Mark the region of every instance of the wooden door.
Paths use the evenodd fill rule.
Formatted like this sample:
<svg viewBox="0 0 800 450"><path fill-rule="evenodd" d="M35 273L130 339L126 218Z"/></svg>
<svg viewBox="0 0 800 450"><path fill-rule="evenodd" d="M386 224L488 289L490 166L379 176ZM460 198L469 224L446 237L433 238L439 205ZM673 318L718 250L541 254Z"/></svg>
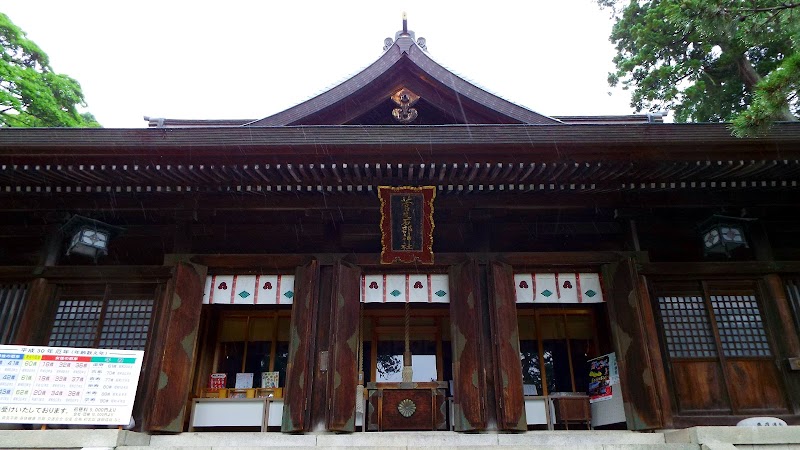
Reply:
<svg viewBox="0 0 800 450"><path fill-rule="evenodd" d="M316 315L319 292L319 263L314 260L309 263L297 269L295 275L295 296L293 300L290 328L290 338L286 382L284 392L284 408L282 420L282 432L299 432L306 431L310 425L310 410L308 406L310 401L316 349L314 336L316 335Z"/></svg>
<svg viewBox="0 0 800 450"><path fill-rule="evenodd" d="M754 280L680 281L660 281L654 283L655 300L672 387L675 414L683 415L766 415L787 414L789 410L784 382L779 368L782 360L766 325L767 318L759 301L759 288Z"/></svg>
<svg viewBox="0 0 800 450"><path fill-rule="evenodd" d="M489 305L493 342L493 353L495 376L495 387L498 409L497 413L499 430L525 431L527 427L524 403L522 371L520 353L517 311L512 266L494 260L490 265L489 288Z"/></svg>
<svg viewBox="0 0 800 450"><path fill-rule="evenodd" d="M478 265L473 259L464 263L451 267L449 277L451 295L450 301L451 338L453 366L453 421L456 431L476 431L485 430L487 425L485 398L486 385L481 355L482 318L481 297Z"/></svg>
<svg viewBox="0 0 800 450"><path fill-rule="evenodd" d="M785 389L779 368L784 362L772 341L763 308L759 301L759 290L755 280L728 280L703 283L706 296L709 303L713 327L718 338L719 356L723 364L732 405L736 414L745 415L769 415L789 413Z"/></svg>
<svg viewBox="0 0 800 450"><path fill-rule="evenodd" d="M634 258L626 258L618 263L608 264L603 268L603 280L611 284L606 287L609 295L607 301L613 341L620 374L620 381L624 402L628 429L634 430L663 428L663 419L661 401L658 385L664 377L658 350L658 343L653 334L655 326L646 296L646 290L641 288ZM651 352L659 356L653 359Z"/></svg>
<svg viewBox="0 0 800 450"><path fill-rule="evenodd" d="M179 261L174 270L173 276L168 285L166 299L169 303L169 312L166 318L165 331L161 333L162 337L154 347L161 356L156 363L159 367L158 384L152 400L152 406L145 428L150 431L170 432L174 433L183 431L184 416L192 384L191 380L196 349L203 297L203 292L206 275L206 267Z"/></svg>
<svg viewBox="0 0 800 450"><path fill-rule="evenodd" d="M338 261L334 266L334 274L332 294L332 311L330 347L331 363L327 389L329 397L327 416L327 427L329 431L350 432L355 431L356 402L364 399L356 399L358 376L358 355L360 316L360 287L361 269Z"/></svg>

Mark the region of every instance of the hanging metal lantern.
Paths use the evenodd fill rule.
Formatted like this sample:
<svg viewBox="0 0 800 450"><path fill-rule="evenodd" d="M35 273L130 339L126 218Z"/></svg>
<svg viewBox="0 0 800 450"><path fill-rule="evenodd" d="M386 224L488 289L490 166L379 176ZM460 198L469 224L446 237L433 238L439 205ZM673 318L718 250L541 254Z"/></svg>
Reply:
<svg viewBox="0 0 800 450"><path fill-rule="evenodd" d="M69 240L66 251L66 256L74 253L90 257L96 261L100 256L104 256L108 254L108 245L112 237L120 233L123 229L92 219L74 214L65 225L61 229L62 233L69 237Z"/></svg>
<svg viewBox="0 0 800 450"><path fill-rule="evenodd" d="M713 215L700 226L703 243L704 255L723 254L729 257L732 251L741 247L748 248L748 245L745 234L745 228L746 222L754 220L717 215Z"/></svg>

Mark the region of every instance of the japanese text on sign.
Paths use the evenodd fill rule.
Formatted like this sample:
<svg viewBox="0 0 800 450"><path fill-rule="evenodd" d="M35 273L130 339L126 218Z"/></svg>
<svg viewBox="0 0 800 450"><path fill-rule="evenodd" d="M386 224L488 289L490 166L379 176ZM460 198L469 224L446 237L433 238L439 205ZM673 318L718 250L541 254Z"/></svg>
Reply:
<svg viewBox="0 0 800 450"><path fill-rule="evenodd" d="M71 424L98 425L123 425L129 422L137 388L143 355L142 351L53 347L15 346L0 346L0 423Z"/></svg>

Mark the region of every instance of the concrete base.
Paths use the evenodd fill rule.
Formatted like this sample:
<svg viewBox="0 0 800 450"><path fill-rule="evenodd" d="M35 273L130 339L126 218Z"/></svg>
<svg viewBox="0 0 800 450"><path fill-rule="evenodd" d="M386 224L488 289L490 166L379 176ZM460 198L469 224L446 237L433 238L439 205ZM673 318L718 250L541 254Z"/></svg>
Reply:
<svg viewBox="0 0 800 450"><path fill-rule="evenodd" d="M0 449L12 448L16 449L31 448L51 449L96 447L97 448L114 448L126 446L146 446L150 444L150 436L146 434L114 429L82 429L78 430L0 430Z"/></svg>
<svg viewBox="0 0 800 450"><path fill-rule="evenodd" d="M624 431L534 431L517 434L493 433L489 434L444 432L392 432L370 433L286 435L273 433L187 433L171 436L151 436L150 447L124 447L124 450L151 450L155 449L186 450L201 450L246 449L290 448L295 450L314 449L415 449L438 450L486 449L499 447L505 449L530 449L534 450L576 448L595 450L701 450L697 444L666 444L662 433L640 433Z"/></svg>
<svg viewBox="0 0 800 450"><path fill-rule="evenodd" d="M737 449L751 449L755 448L767 450L782 450L795 449L800 450L800 426L772 427L735 427L715 426L713 427L696 427L679 430L667 430L663 431L667 443L677 442L686 443L693 443L712 446L721 443L733 444Z"/></svg>
<svg viewBox="0 0 800 450"><path fill-rule="evenodd" d="M328 449L408 449L441 450L486 449L492 448L537 450L575 448L596 450L800 450L800 427L697 427L681 430L665 430L661 432L599 431L534 431L516 434L496 433L471 434L450 432L391 432L375 433L290 435L277 433L243 432L197 432L172 435L150 435L120 430L0 430L0 448L29 449L142 450L224 450L231 449L246 450L288 448L295 450Z"/></svg>

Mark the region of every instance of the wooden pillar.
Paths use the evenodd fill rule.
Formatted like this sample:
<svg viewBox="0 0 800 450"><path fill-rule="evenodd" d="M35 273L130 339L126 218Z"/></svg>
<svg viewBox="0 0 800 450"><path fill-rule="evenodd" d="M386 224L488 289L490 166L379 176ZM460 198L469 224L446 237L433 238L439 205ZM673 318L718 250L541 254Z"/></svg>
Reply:
<svg viewBox="0 0 800 450"><path fill-rule="evenodd" d="M47 279L43 278L36 278L30 282L29 287L28 295L24 305L24 309L18 326L18 330L13 340L14 345L47 345L51 323L49 319L52 315L54 306L53 302L53 298L55 287L48 283Z"/></svg>
<svg viewBox="0 0 800 450"><path fill-rule="evenodd" d="M58 225L51 225L46 228L46 238L43 247L41 248L37 271L39 271L44 267L49 267L57 265L62 255L64 244L64 237L60 230L60 224Z"/></svg>
<svg viewBox="0 0 800 450"><path fill-rule="evenodd" d="M332 261L323 266L317 260L297 270L295 281L296 294L292 310L290 330L291 336L282 428L283 432L303 432L324 430L342 432L355 432L356 391L358 380L358 332L360 324L360 268L338 261Z"/></svg>
<svg viewBox="0 0 800 450"><path fill-rule="evenodd" d="M661 398L658 384L664 384L664 373L657 341L653 340L655 328L645 288L641 286L633 258L628 257L617 263L608 264L603 267L603 278L608 295L607 302L611 326L613 344L617 357L620 374L620 380L628 429L635 430L663 428L664 424L663 406L667 405L666 399Z"/></svg>
<svg viewBox="0 0 800 450"><path fill-rule="evenodd" d="M762 221L757 221L748 228L754 255L758 261L774 261L774 253L768 237L765 225Z"/></svg>
<svg viewBox="0 0 800 450"><path fill-rule="evenodd" d="M662 428L673 428L672 410L670 400L669 383L667 379L664 360L659 343L659 333L656 326L652 300L649 291L646 277L642 275L638 275L638 292L641 306L640 311L640 315L643 325L642 329L645 334L647 340L647 344L644 350L650 355L649 361L651 369L653 384L658 396L662 420Z"/></svg>
<svg viewBox="0 0 800 450"><path fill-rule="evenodd" d="M193 368L196 352L198 331L201 313L203 292L206 275L206 267L179 261L174 269L172 278L169 282L163 300L166 305L161 309L162 313L156 344L152 346L153 350L159 352L160 357L151 373L154 377L150 392L154 392L149 403L149 414L143 428L149 431L170 432L175 433L183 431L184 420L187 404L190 394Z"/></svg>
<svg viewBox="0 0 800 450"><path fill-rule="evenodd" d="M449 279L451 295L450 300L451 339L453 360L453 422L456 431L480 431L487 429L486 384L481 345L481 337L483 333L482 308L482 298L479 278L480 274L477 262L470 260L450 268Z"/></svg>
<svg viewBox="0 0 800 450"><path fill-rule="evenodd" d="M180 218L176 220L175 227L173 234L173 246L171 254L187 254L191 253L192 243L192 229L190 221L188 220Z"/></svg>
<svg viewBox="0 0 800 450"><path fill-rule="evenodd" d="M29 284L27 298L24 302L19 324L12 342L17 345L47 345L51 324L50 319L53 315L55 306L53 297L55 292L55 286L51 284L44 278L34 278ZM61 249L63 242L63 237L56 225L48 226L45 242L40 250L38 264L34 271L35 276L41 275L46 267L56 266L61 255Z"/></svg>
<svg viewBox="0 0 800 450"><path fill-rule="evenodd" d="M316 359L316 316L319 293L318 285L320 272L318 262L314 260L298 268L295 275L295 296L293 300L290 329L290 339L286 383L284 393L284 406L282 422L282 432L304 432L310 427L310 404Z"/></svg>
<svg viewBox="0 0 800 450"><path fill-rule="evenodd" d="M783 282L780 276L776 274L771 274L764 277L771 303L778 316L778 325L782 328L777 331L776 335L781 336L780 343L783 347L781 350L790 357L800 357L800 337L798 337L799 330L796 329L792 320L792 312L788 302Z"/></svg>
<svg viewBox="0 0 800 450"><path fill-rule="evenodd" d="M331 315L330 364L327 389L329 401L327 413L327 431L355 432L356 396L358 381L358 357L360 317L360 287L361 269L338 261L334 266L334 273L331 303Z"/></svg>
<svg viewBox="0 0 800 450"><path fill-rule="evenodd" d="M773 317L770 321L773 326L778 327L770 333L777 337L776 342L779 353L777 360L778 366L786 384L786 388L794 415L800 413L800 377L796 376L797 372L789 372L789 364L786 358L800 358L800 331L796 327L792 317L792 311L788 301L783 281L779 275L771 274L764 277L767 293L765 317Z"/></svg>
<svg viewBox="0 0 800 450"><path fill-rule="evenodd" d="M321 262L317 288L317 305L311 319L315 324L315 330L311 335L314 342L314 349L309 351L314 359L312 368L309 372L312 384L308 399L308 403L310 411L310 420L306 426L305 431L322 431L326 429L328 417L329 401L329 379L332 375L331 366L331 331L333 311L331 301L333 293L332 287L334 275L332 265Z"/></svg>
<svg viewBox="0 0 800 450"><path fill-rule="evenodd" d="M497 407L498 429L508 431L523 431L527 430L524 400L522 371L520 353L517 311L512 266L492 260L489 272L489 312L493 339L491 343L493 360L495 394Z"/></svg>

